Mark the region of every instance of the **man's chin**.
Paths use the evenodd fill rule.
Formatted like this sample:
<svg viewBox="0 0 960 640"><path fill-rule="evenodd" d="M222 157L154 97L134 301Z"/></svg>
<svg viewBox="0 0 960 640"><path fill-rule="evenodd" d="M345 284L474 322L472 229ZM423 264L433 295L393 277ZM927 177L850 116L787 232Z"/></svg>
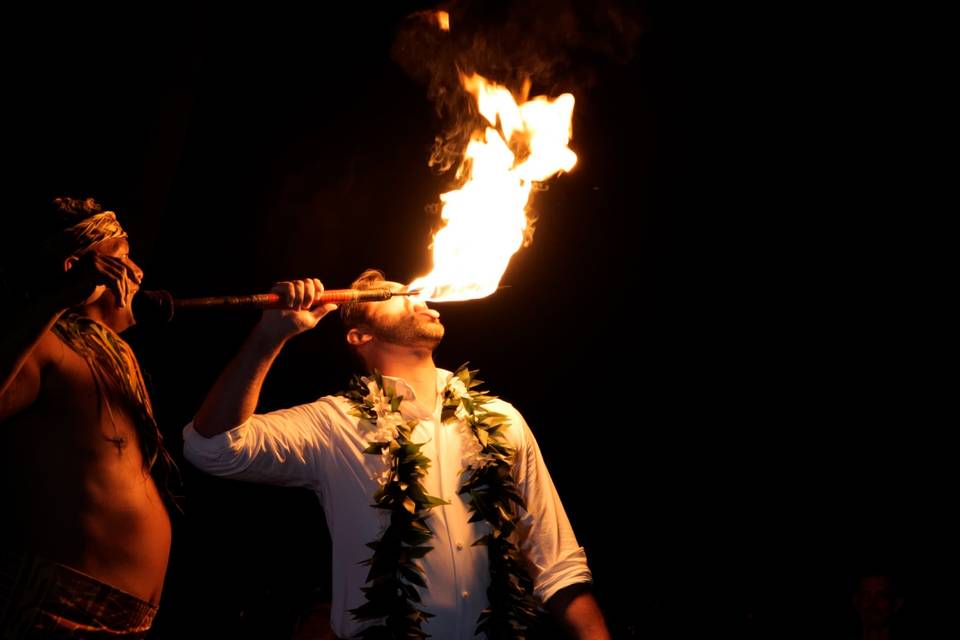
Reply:
<svg viewBox="0 0 960 640"><path fill-rule="evenodd" d="M127 330L136 324L136 321L132 314L126 314L116 318L115 317L111 327L117 334L121 333Z"/></svg>
<svg viewBox="0 0 960 640"><path fill-rule="evenodd" d="M444 335L445 329L438 321L420 322L409 320L403 324L387 327L376 327L373 332L376 337L384 342L400 346L422 349L434 349L440 342Z"/></svg>
<svg viewBox="0 0 960 640"><path fill-rule="evenodd" d="M443 336L443 331L442 331L428 335L422 335L408 342L408 346L433 350L441 343Z"/></svg>
<svg viewBox="0 0 960 640"><path fill-rule="evenodd" d="M442 339L443 335L442 327L439 331L427 333L420 333L414 336L394 336L382 335L378 337L384 342L404 347L419 349L424 349L432 351L438 346Z"/></svg>
<svg viewBox="0 0 960 640"><path fill-rule="evenodd" d="M137 321L130 302L124 307L115 309L108 319L110 328L114 330L116 333L120 333L128 329L137 323Z"/></svg>
<svg viewBox="0 0 960 640"><path fill-rule="evenodd" d="M441 341L444 336L445 332L443 325L437 323L425 328L424 335L425 340L432 342L434 348L436 347Z"/></svg>

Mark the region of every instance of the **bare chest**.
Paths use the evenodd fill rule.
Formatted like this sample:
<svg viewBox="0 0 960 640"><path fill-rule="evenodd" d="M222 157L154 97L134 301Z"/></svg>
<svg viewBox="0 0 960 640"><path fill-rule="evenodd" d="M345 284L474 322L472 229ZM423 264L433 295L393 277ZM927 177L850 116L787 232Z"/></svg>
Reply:
<svg viewBox="0 0 960 640"><path fill-rule="evenodd" d="M124 462L138 468L142 459L134 420L128 404L114 383L103 376L96 376L90 364L75 352L65 346L43 371L40 392L33 406L10 425L12 432L19 435L21 453L28 456L34 454L57 458L56 451L66 451L74 461Z"/></svg>

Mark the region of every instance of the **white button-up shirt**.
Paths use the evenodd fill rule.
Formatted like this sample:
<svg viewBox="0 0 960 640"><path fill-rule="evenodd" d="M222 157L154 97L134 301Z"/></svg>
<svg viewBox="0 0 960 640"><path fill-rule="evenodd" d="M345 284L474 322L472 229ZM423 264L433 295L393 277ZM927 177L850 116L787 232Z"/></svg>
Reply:
<svg viewBox="0 0 960 640"><path fill-rule="evenodd" d="M198 434L191 423L184 428L185 457L198 468L213 475L276 485L309 487L317 494L325 512L333 546L331 627L339 637L352 637L369 623L357 623L348 611L365 603L363 588L369 568L361 563L373 554L366 544L379 538L389 521L389 512L371 507L373 496L379 486L375 478L386 468L380 456L363 453L367 445L358 428L359 419L350 414L352 403L338 396L328 396L307 404L252 417L240 426L209 439ZM384 377L385 385L394 384L397 395L405 397L399 408L405 420L419 420L411 439L424 445L420 452L432 461L424 481L426 492L450 503L432 508L426 521L434 533L431 551L418 561L424 570L428 589L421 589L422 608L435 615L424 623L423 629L434 638L472 638L480 612L488 606L489 569L486 546L472 543L490 531L486 522L469 523L468 502L457 493L466 476L462 474L461 436L457 421L440 422L442 403L438 392L432 414L419 407L412 388L401 379ZM516 452L512 472L527 508L521 511L516 537L534 582L534 595L543 603L563 587L592 580L583 548L579 546L532 433L517 409L499 399L487 407L510 418L510 426L502 432ZM437 389L442 392L453 373L438 369Z"/></svg>

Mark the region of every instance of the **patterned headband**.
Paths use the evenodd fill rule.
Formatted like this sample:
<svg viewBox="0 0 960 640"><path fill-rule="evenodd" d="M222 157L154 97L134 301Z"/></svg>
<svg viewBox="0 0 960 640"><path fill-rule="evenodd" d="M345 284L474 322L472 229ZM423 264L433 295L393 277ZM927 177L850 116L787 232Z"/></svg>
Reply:
<svg viewBox="0 0 960 640"><path fill-rule="evenodd" d="M127 234L120 225L113 211L105 211L94 215L62 231L51 243L63 256L77 255L88 250L96 243L115 238L126 238Z"/></svg>

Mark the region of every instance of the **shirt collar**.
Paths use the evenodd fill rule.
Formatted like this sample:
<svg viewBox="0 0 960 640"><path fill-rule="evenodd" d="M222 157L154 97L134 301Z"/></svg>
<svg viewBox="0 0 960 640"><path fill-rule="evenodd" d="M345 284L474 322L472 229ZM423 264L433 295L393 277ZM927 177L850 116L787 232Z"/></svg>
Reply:
<svg viewBox="0 0 960 640"><path fill-rule="evenodd" d="M416 394L414 390L403 378L383 375L382 378L386 389L393 391L394 395L398 395L403 396L403 401L401 405L401 414L410 413L418 413L415 408L418 407ZM437 394L440 396L448 383L453 376L453 372L444 369L436 368L437 382Z"/></svg>

